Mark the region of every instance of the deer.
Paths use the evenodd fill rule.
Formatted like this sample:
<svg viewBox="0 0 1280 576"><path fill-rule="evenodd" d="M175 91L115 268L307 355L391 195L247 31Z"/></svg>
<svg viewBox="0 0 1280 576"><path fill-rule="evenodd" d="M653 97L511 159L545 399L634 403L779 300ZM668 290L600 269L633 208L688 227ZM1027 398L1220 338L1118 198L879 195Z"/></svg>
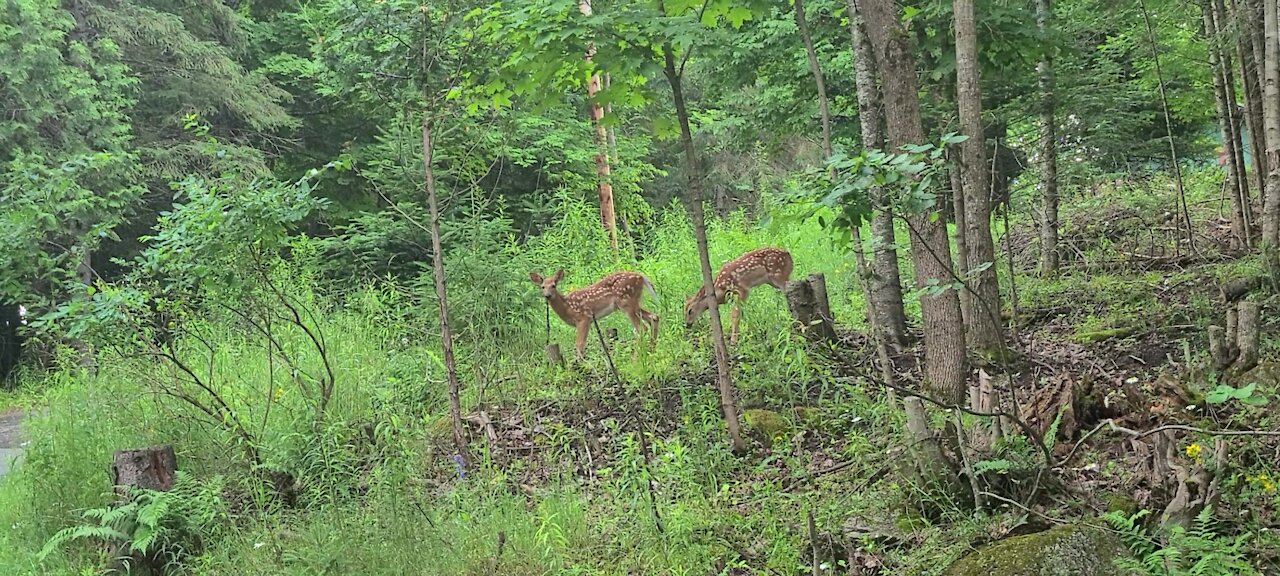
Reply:
<svg viewBox="0 0 1280 576"><path fill-rule="evenodd" d="M789 252L781 248L766 247L749 251L726 263L719 270L713 282L716 306L724 304L730 293L736 293L737 299L731 313L730 345L736 345L741 305L746 302L750 289L767 283L781 291L789 280L793 269L793 261ZM700 286L695 294L686 300L684 311L685 329L690 329L695 321L709 306L705 286Z"/></svg>
<svg viewBox="0 0 1280 576"><path fill-rule="evenodd" d="M660 316L641 307L641 298L646 291L656 300L658 296L652 283L644 274L628 271L611 272L593 284L562 294L557 286L565 272L561 268L550 277L544 277L536 272L530 272L529 276L532 282L538 285L552 310L566 323L576 328L575 358L582 360L587 335L593 319L602 319L616 310L624 311L636 331L638 340L642 341L647 327L652 330L652 344L656 345Z"/></svg>

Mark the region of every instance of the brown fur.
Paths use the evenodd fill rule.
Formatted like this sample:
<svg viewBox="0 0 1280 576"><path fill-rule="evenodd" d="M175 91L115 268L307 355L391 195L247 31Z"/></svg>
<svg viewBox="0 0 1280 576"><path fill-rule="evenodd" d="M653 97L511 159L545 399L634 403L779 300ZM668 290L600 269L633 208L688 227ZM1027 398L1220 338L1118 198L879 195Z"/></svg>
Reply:
<svg viewBox="0 0 1280 576"><path fill-rule="evenodd" d="M624 310L641 340L647 328L652 330L652 341L655 345L658 332L659 316L641 307L641 299L646 289L656 298L656 291L647 277L636 272L624 271L610 273L593 284L562 294L558 289L558 283L565 272L559 269L554 275L545 278L536 272L530 272L530 279L540 287L552 310L566 323L576 328L575 351L578 358L583 356L586 337L593 318L602 319L616 310Z"/></svg>
<svg viewBox="0 0 1280 576"><path fill-rule="evenodd" d="M767 283L780 290L784 289L793 269L793 260L788 251L778 248L766 247L749 251L723 265L714 279L715 299L717 307L727 300L729 293L736 293L738 297L731 315L731 328L730 343L736 343L741 304L746 301L751 288ZM701 286L695 294L686 300L684 311L686 328L691 327L694 322L708 307L705 286Z"/></svg>

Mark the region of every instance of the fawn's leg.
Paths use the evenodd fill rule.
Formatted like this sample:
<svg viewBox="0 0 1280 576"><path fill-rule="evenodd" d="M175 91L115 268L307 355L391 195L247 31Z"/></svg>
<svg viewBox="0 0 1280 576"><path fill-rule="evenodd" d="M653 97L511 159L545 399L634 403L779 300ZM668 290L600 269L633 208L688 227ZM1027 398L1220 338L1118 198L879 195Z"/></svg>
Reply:
<svg viewBox="0 0 1280 576"><path fill-rule="evenodd" d="M576 338L575 342L576 358L581 361L584 357L585 343L591 320L589 319L582 321L577 324Z"/></svg>
<svg viewBox="0 0 1280 576"><path fill-rule="evenodd" d="M647 327L646 323L642 321L643 309L637 307L624 310L636 333L636 345L633 351L633 359L638 356L639 350L643 342Z"/></svg>
<svg viewBox="0 0 1280 576"><path fill-rule="evenodd" d="M731 314L731 328L730 345L735 345L737 341L739 322L741 314L741 307L746 301L748 293L747 289L743 288L738 288L738 298L735 302Z"/></svg>
<svg viewBox="0 0 1280 576"><path fill-rule="evenodd" d="M643 318L650 324L652 332L651 342L651 346L656 347L656 342L658 335L658 330L660 317L656 314L641 308L640 312Z"/></svg>

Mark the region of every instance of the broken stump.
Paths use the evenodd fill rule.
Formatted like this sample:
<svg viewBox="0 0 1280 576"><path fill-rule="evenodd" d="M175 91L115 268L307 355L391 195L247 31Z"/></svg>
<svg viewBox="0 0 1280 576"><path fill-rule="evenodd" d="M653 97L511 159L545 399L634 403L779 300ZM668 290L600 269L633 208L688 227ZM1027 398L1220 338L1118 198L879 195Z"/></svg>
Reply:
<svg viewBox="0 0 1280 576"><path fill-rule="evenodd" d="M114 453L111 470L112 482L117 494L123 497L125 488L139 488L162 491L166 491L172 488L176 472L176 457L172 445L164 445L150 448L127 450L119 450Z"/></svg>
<svg viewBox="0 0 1280 576"><path fill-rule="evenodd" d="M802 334L814 341L834 341L836 337L825 285L825 278L820 274L812 274L805 279L787 281L785 292L789 309Z"/></svg>

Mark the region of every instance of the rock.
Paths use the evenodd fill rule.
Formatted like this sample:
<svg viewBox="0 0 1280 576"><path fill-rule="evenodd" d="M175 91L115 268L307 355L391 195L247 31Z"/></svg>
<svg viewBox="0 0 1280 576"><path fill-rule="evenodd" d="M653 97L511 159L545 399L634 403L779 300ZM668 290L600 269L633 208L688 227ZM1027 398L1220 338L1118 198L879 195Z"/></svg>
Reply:
<svg viewBox="0 0 1280 576"><path fill-rule="evenodd" d="M1280 363L1276 362L1261 362L1256 366L1240 376L1238 381L1240 385L1245 385L1257 382L1260 386L1273 389L1280 384Z"/></svg>
<svg viewBox="0 0 1280 576"><path fill-rule="evenodd" d="M743 412L743 419L749 429L758 434L766 447L771 446L775 440L787 437L790 432L790 425L784 417L778 413L767 409L748 409Z"/></svg>
<svg viewBox="0 0 1280 576"><path fill-rule="evenodd" d="M954 563L944 572L942 576L1129 576L1130 572L1115 566L1114 559L1128 555L1128 551L1117 537L1101 530L1078 525L1062 525L1043 532L1009 538L985 545Z"/></svg>

